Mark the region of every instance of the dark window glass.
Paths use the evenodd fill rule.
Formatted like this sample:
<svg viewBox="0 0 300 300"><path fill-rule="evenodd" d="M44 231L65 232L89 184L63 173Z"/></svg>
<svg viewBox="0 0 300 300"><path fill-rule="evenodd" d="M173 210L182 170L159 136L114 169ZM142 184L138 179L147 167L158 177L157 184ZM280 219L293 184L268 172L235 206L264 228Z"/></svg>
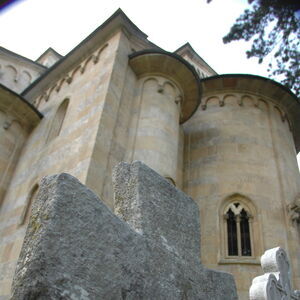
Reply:
<svg viewBox="0 0 300 300"><path fill-rule="evenodd" d="M250 237L249 222L249 218L246 211L244 209L241 211L240 218L240 223L241 241L241 255L244 256L251 256L251 248Z"/></svg>
<svg viewBox="0 0 300 300"><path fill-rule="evenodd" d="M231 256L237 256L238 254L237 232L237 226L235 216L231 209L229 209L229 211L227 213L227 225L228 243L228 255Z"/></svg>

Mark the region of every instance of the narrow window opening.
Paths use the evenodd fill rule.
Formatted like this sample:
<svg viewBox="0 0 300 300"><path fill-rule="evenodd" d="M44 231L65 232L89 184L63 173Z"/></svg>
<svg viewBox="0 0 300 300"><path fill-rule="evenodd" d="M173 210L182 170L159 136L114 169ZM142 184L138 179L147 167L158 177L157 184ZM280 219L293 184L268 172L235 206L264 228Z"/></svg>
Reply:
<svg viewBox="0 0 300 300"><path fill-rule="evenodd" d="M29 194L24 208L22 214L20 218L19 225L27 224L29 220L31 213L31 209L34 202L37 196L38 192L38 188L39 188L38 184L35 184L33 188L31 190Z"/></svg>
<svg viewBox="0 0 300 300"><path fill-rule="evenodd" d="M233 256L234 256L238 255L238 251L237 234L237 227L235 215L231 209L229 209L229 210L227 213L227 223L228 241L228 255Z"/></svg>
<svg viewBox="0 0 300 300"><path fill-rule="evenodd" d="M251 256L251 246L250 237L249 218L247 212L243 209L240 214L240 225L241 243L241 248L242 256Z"/></svg>
<svg viewBox="0 0 300 300"><path fill-rule="evenodd" d="M252 256L253 250L251 249L252 245L251 240L251 228L250 215L245 207L239 202L233 202L228 205L225 215L227 232L227 242L226 240L227 248L227 252L226 250L228 256Z"/></svg>
<svg viewBox="0 0 300 300"><path fill-rule="evenodd" d="M48 143L60 134L65 117L67 110L69 102L69 99L65 99L60 105L56 112L56 113L53 119L49 133L47 139L47 143Z"/></svg>

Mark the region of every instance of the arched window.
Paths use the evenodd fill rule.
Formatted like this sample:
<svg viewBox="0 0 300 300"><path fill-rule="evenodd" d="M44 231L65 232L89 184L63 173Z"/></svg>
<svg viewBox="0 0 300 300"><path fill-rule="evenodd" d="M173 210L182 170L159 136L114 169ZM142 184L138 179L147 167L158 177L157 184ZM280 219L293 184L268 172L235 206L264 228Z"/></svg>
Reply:
<svg viewBox="0 0 300 300"><path fill-rule="evenodd" d="M238 250L237 231L237 227L235 215L231 209L230 208L226 214L227 222L227 235L228 251L228 255L238 255Z"/></svg>
<svg viewBox="0 0 300 300"><path fill-rule="evenodd" d="M227 256L252 256L252 249L250 223L251 215L248 208L245 207L242 203L238 202L234 202L227 206L225 213L227 237Z"/></svg>
<svg viewBox="0 0 300 300"><path fill-rule="evenodd" d="M67 110L69 103L69 99L67 98L61 103L57 110L52 122L51 126L47 139L47 143L48 143L60 134Z"/></svg>
<svg viewBox="0 0 300 300"><path fill-rule="evenodd" d="M22 214L20 218L19 225L27 224L29 220L31 213L32 204L33 204L36 198L38 193L39 185L37 184L35 184L30 191L26 200L26 201Z"/></svg>
<svg viewBox="0 0 300 300"><path fill-rule="evenodd" d="M261 222L259 220L260 214L258 208L252 200L245 196L238 193L234 193L223 200L219 208L219 220L220 228L219 235L220 239L219 254L219 264L260 264L259 258L263 250L263 246Z"/></svg>
<svg viewBox="0 0 300 300"><path fill-rule="evenodd" d="M167 176L163 177L173 185L176 186L176 184L174 180L173 179L173 178Z"/></svg>

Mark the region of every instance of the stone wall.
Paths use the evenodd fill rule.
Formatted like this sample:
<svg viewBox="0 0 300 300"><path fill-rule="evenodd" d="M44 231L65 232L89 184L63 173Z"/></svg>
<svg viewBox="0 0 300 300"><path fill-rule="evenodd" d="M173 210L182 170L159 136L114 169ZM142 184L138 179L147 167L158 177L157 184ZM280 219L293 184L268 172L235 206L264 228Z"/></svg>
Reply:
<svg viewBox="0 0 300 300"><path fill-rule="evenodd" d="M85 69L77 68L69 71L72 77L68 80L63 76L54 83L54 88L47 91L37 98L34 103L44 116L39 125L33 130L26 143L2 205L0 213L0 234L1 238L0 259L0 296L9 295L13 272L23 240L27 225L23 219L32 201L32 192L43 176L59 172L66 171L76 176L81 180L90 184L88 177L90 167L92 160L92 154L95 148L95 142L111 76L114 60L114 56L118 47L119 35L114 35L109 41L105 42L95 51L96 55L100 49L102 54L96 60L90 59L86 62ZM59 135L52 139L48 139L49 133L54 126L53 122L58 109L65 99L70 100L59 131ZM79 67L81 60L79 59Z"/></svg>
<svg viewBox="0 0 300 300"><path fill-rule="evenodd" d="M0 47L0 83L12 90L18 93L22 92L26 88L42 74L47 68L37 63L10 51Z"/></svg>
<svg viewBox="0 0 300 300"><path fill-rule="evenodd" d="M291 233L291 224L286 216L288 202L293 200L299 189L299 172L296 161L295 147L289 121L283 117L283 110L277 106L269 99L253 94L239 93L232 91L227 93L212 93L205 95L202 101L202 105L191 119L184 124L185 138L185 160L184 189L201 207L202 236L201 240L203 252L208 253L203 259L203 263L210 267L220 269L234 274L240 299L248 299L248 291L252 278L260 274L259 256L262 251L278 244L289 249L295 269L294 274L295 285L299 278L299 259L296 253L299 249L299 238ZM251 255L228 256L227 248L227 231L225 215L226 209L230 203L241 203L250 215Z"/></svg>

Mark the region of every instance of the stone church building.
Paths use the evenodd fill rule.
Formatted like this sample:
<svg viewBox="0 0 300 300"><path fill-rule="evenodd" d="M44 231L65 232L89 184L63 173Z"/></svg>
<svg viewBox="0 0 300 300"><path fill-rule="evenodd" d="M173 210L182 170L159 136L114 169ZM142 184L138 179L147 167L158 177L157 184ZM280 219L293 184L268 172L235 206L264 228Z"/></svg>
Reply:
<svg viewBox="0 0 300 300"><path fill-rule="evenodd" d="M248 291L253 278L261 274L260 257L266 249L281 246L287 250L292 266L294 287L300 289L300 180L296 157L300 149L300 102L290 90L271 80L257 76L234 74L218 75L187 43L171 54L147 40L147 35L134 25L122 11L118 10L112 16L64 57L51 48L34 61L0 47L0 268L0 300L9 298L12 279L30 215L31 206L35 199L41 178L47 175L63 172L70 173L90 188L113 210L112 169L118 162L141 160L191 197L199 206L201 226L201 262L208 267L234 274L240 299L248 299Z"/></svg>

